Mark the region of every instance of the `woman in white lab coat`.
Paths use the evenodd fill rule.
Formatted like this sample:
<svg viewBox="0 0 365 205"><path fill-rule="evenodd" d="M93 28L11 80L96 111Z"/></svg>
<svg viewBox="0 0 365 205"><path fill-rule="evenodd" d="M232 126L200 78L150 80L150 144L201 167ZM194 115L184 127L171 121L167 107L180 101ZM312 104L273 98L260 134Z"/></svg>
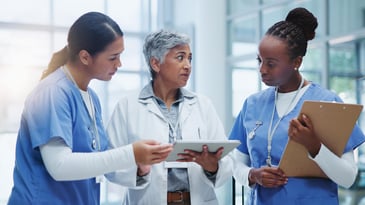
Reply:
<svg viewBox="0 0 365 205"><path fill-rule="evenodd" d="M171 143L177 139L191 140L204 139L225 140L226 136L223 126L211 102L208 98L184 89L190 76L192 55L189 45L190 41L187 36L169 31L163 30L149 34L146 38L144 46L144 54L151 73L152 79L140 92L122 97L116 106L107 128L111 147L118 147L142 139L154 139L164 143ZM115 172L108 175L109 180L117 183L130 184L127 197L127 204L157 204L161 205L172 204L214 205L218 203L214 188L222 185L232 176L231 171L232 162L230 156L220 159L223 149L210 153L205 146L202 152L190 152L183 156L183 162L175 163L164 162L152 166L140 165L137 169L123 170L123 177L118 177L119 173ZM142 184L141 188L136 189L136 185ZM138 176L137 181L133 181L136 175ZM127 173L131 176L126 178Z"/></svg>

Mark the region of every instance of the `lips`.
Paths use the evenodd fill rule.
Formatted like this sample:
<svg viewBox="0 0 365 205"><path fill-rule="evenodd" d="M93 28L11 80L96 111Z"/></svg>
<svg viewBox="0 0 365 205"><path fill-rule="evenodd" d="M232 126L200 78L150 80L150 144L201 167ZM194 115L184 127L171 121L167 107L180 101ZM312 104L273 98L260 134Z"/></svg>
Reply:
<svg viewBox="0 0 365 205"><path fill-rule="evenodd" d="M109 75L113 75L118 71L116 70L113 72L109 73Z"/></svg>
<svg viewBox="0 0 365 205"><path fill-rule="evenodd" d="M261 80L264 81L270 81L270 78L269 77L261 76Z"/></svg>
<svg viewBox="0 0 365 205"><path fill-rule="evenodd" d="M272 81L271 78L263 76L261 76L261 79L263 83L268 84Z"/></svg>
<svg viewBox="0 0 365 205"><path fill-rule="evenodd" d="M190 74L188 73L184 74L181 74L182 77L189 78Z"/></svg>

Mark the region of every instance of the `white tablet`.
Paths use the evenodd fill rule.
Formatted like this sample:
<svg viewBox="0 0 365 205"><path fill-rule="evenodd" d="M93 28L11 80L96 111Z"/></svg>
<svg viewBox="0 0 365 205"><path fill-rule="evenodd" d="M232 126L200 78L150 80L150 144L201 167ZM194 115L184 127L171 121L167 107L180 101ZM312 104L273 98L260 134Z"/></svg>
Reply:
<svg viewBox="0 0 365 205"><path fill-rule="evenodd" d="M222 158L235 148L240 144L240 140L190 140L192 141L184 140L179 140L174 143L173 149L169 155L166 160L167 161L169 162L178 160L179 158L178 154L180 153L184 153L184 150L188 149L200 152L202 151L202 146L207 144L209 152L213 152L217 151L220 147L224 147L224 150L221 157Z"/></svg>

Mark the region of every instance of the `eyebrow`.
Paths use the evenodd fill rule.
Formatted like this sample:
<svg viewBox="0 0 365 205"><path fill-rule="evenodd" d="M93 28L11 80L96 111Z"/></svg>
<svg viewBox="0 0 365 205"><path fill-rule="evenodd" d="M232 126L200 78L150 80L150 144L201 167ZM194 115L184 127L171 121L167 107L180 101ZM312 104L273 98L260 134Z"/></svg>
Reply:
<svg viewBox="0 0 365 205"><path fill-rule="evenodd" d="M263 58L262 56L257 53L257 58L263 59L267 60L278 61L278 59L270 57Z"/></svg>
<svg viewBox="0 0 365 205"><path fill-rule="evenodd" d="M276 61L280 61L278 59L269 57L270 58L264 58L265 60Z"/></svg>
<svg viewBox="0 0 365 205"><path fill-rule="evenodd" d="M113 53L115 54L110 54L110 56L114 56L112 57L120 55L122 53Z"/></svg>
<svg viewBox="0 0 365 205"><path fill-rule="evenodd" d="M123 47L123 49L116 52L117 53L110 54L110 56L116 56L122 54L125 49Z"/></svg>
<svg viewBox="0 0 365 205"><path fill-rule="evenodd" d="M178 55L179 54L183 54L187 55L192 56L192 55L191 51L190 53L188 53L184 51L177 51L176 54Z"/></svg>

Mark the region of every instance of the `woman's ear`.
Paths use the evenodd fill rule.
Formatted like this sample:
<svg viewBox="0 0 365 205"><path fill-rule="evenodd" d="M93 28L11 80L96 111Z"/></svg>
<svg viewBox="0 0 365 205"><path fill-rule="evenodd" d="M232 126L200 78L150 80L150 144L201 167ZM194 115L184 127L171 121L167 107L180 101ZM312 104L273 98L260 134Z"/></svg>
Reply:
<svg viewBox="0 0 365 205"><path fill-rule="evenodd" d="M301 56L299 56L295 58L293 62L294 64L294 69L297 70L298 70L302 63L302 61L303 57Z"/></svg>
<svg viewBox="0 0 365 205"><path fill-rule="evenodd" d="M152 57L150 60L150 64L152 69L157 73L160 71L160 65L159 60L155 59L157 58Z"/></svg>
<svg viewBox="0 0 365 205"><path fill-rule="evenodd" d="M92 59L92 56L85 50L81 50L79 53L79 58L82 64L86 65L90 65L89 64Z"/></svg>

